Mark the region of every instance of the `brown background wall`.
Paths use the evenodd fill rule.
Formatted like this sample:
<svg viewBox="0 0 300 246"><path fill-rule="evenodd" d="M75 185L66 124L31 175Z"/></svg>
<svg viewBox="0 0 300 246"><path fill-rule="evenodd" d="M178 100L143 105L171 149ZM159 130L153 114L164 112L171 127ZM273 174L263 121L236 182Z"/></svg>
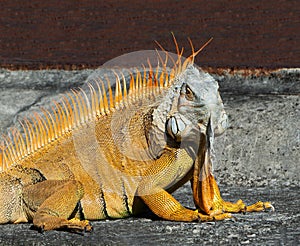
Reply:
<svg viewBox="0 0 300 246"><path fill-rule="evenodd" d="M262 67L272 68L285 67L300 67L300 5L298 0L279 0L275 1L265 0L248 0L182 1L178 0L144 1L135 0L127 1L114 0L110 1L73 0L56 1L52 0L48 1L33 0L29 1L6 0L0 2L0 66L14 68L38 68L53 67L70 68L87 67L96 67L110 59L128 52L145 49L152 49L157 47L152 40L157 40L170 51L174 50L170 32L174 32L180 44L188 47L187 37L191 37L196 47L199 47L212 36L213 41L197 59L198 65L213 67L237 67L241 68Z"/></svg>

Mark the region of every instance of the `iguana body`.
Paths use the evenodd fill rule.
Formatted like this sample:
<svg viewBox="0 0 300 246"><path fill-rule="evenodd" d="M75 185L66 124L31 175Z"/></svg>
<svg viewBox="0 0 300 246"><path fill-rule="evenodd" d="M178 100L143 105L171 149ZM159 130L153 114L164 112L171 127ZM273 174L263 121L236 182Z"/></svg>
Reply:
<svg viewBox="0 0 300 246"><path fill-rule="evenodd" d="M96 86L90 86L90 94L73 92L66 95L60 104L56 103L52 113L44 110L43 116L35 115L30 122L26 119L23 124L24 136L15 131L13 139L5 138L6 145L0 157L4 171L0 174L0 223L16 223L33 221L34 226L41 230L63 229L79 231L92 229L87 220L97 220L107 218L122 218L142 212L145 204L157 215L167 220L186 221L221 219L230 218L230 212L259 211L271 207L270 203L259 202L247 207L240 201L234 204L223 201L211 171L211 154L214 135L221 134L227 126L227 117L220 98L216 81L210 76L194 66L192 61L200 49L183 62L179 51L177 60L172 70L167 71L164 61L161 69L152 69L144 74L138 73L130 78L130 88L127 92L125 77L118 75L114 95L110 86L107 99L103 84L97 81ZM192 210L185 208L169 194L190 180L192 181L194 199L197 210Z"/></svg>

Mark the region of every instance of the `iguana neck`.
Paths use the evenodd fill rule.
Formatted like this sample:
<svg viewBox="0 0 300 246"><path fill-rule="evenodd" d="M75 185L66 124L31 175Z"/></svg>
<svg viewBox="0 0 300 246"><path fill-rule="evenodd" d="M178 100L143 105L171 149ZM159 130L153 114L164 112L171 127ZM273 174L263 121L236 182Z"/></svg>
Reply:
<svg viewBox="0 0 300 246"><path fill-rule="evenodd" d="M174 106L174 102L176 104L178 100L178 96L174 92L173 90L169 90L166 96L164 96L162 101L156 106L152 108L146 113L151 115L151 122L146 129L146 132L145 132L148 143L150 155L154 158L158 158L163 152L167 147L173 147L173 144L168 142L168 138L166 130L166 124L172 110Z"/></svg>

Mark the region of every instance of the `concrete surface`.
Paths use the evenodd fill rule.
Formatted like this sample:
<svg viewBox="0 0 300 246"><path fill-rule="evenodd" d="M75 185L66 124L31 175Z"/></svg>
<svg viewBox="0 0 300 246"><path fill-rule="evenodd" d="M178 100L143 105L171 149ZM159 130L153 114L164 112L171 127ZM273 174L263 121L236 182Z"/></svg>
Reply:
<svg viewBox="0 0 300 246"><path fill-rule="evenodd" d="M276 208L274 213L268 212L264 212L252 214L240 214L236 215L236 221L230 220L216 222L198 223L170 222L171 221L154 220L146 218L132 218L117 220L111 220L92 222L94 228L94 232L81 235L58 231L52 231L42 234L30 229L30 224L8 225L0 225L0 245L114 245L290 245L297 246L300 242L300 233L299 229L300 213L299 200L300 195L299 188L284 188L278 189L271 187L261 188L255 189L235 186L237 187L221 187L224 198L234 201L238 198L241 198L248 202L254 202L260 199L272 201ZM192 207L192 202L190 189L186 186L174 195L185 205Z"/></svg>
<svg viewBox="0 0 300 246"><path fill-rule="evenodd" d="M300 194L299 190L300 180L299 174L300 146L300 69L290 69L275 72L270 74L257 76L244 76L237 74L212 75L220 82L220 89L227 112L230 117L231 126L224 135L216 139L216 150L215 175L221 186L224 197L232 201L242 198L248 203L260 200L270 200L276 208L275 213L264 213L237 215L238 220L212 223L182 223L136 218L121 220L93 222L95 229L93 233L83 236L60 232L49 232L42 235L30 229L30 224L0 226L0 244L5 245L29 244L40 245L58 244L63 245L130 244L139 245L143 244L176 245L201 244L210 245L214 244L249 245L265 244L270 245L298 245L300 240L299 223L299 201ZM53 99L58 98L60 94L72 87L81 85L94 70L68 71L53 70L31 71L12 71L0 69L0 133L5 133L7 129L13 126L19 118L29 114ZM187 206L193 207L190 190L187 185L175 193L177 197Z"/></svg>

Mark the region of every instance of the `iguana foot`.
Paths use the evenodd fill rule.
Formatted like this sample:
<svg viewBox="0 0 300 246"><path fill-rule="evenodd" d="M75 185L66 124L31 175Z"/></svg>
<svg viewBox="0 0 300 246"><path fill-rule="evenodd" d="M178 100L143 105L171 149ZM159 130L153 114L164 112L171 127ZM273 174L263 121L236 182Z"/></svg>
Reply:
<svg viewBox="0 0 300 246"><path fill-rule="evenodd" d="M260 201L256 202L256 203L246 207L246 212L256 212L263 211L267 209L271 209L273 213L275 210L275 209L273 205L269 202L263 202Z"/></svg>
<svg viewBox="0 0 300 246"><path fill-rule="evenodd" d="M219 199L215 201L213 205L213 209L210 210L209 214L213 216L214 215L219 215L225 212L226 213L237 213L244 212L242 213L249 212L258 212L263 211L267 209L271 209L273 211L275 210L273 206L272 206L270 202L262 202L260 201L254 204L247 206L245 204L242 200L239 200L235 203L224 201L220 196Z"/></svg>
<svg viewBox="0 0 300 246"><path fill-rule="evenodd" d="M233 216L229 213L223 213L212 215L206 215L199 213L198 212L199 220L199 221L203 222L216 221L228 219L233 218Z"/></svg>
<svg viewBox="0 0 300 246"><path fill-rule="evenodd" d="M47 220L41 221L38 223L34 223L34 226L38 231L43 233L44 231L55 230L62 230L79 233L82 232L91 232L93 229L89 221L85 220L81 220L74 218L70 220L67 220L59 218L51 217L53 218L47 218Z"/></svg>
<svg viewBox="0 0 300 246"><path fill-rule="evenodd" d="M72 219L67 221L64 226L63 229L66 228L68 230L78 232L90 232L94 229L93 228L88 220L81 220L74 218Z"/></svg>
<svg viewBox="0 0 300 246"><path fill-rule="evenodd" d="M182 207L182 209L176 211L175 213L171 214L169 218L168 219L176 221L183 221L190 222L194 221L203 222L216 221L228 219L233 218L234 217L230 214L232 213L224 213L208 215L202 213L197 210L192 210Z"/></svg>

